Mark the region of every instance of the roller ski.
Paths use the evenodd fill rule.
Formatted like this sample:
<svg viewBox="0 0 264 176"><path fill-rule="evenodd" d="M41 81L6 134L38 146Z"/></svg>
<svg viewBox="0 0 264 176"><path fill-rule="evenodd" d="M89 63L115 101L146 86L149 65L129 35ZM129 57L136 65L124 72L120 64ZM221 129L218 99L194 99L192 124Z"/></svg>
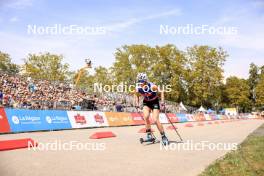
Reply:
<svg viewBox="0 0 264 176"><path fill-rule="evenodd" d="M157 140L153 133L152 134L151 130L147 130L146 133L147 131L147 138L146 139L140 138L140 142L141 144L146 143L153 143L153 144L157 142Z"/></svg>

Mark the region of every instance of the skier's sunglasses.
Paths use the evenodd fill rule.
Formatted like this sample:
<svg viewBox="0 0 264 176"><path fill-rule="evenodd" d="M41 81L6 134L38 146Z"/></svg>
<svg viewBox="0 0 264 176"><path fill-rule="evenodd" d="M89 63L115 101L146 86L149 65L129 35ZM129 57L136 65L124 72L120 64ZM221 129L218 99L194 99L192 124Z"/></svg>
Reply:
<svg viewBox="0 0 264 176"><path fill-rule="evenodd" d="M140 83L146 84L148 82L145 80L138 80L139 84Z"/></svg>

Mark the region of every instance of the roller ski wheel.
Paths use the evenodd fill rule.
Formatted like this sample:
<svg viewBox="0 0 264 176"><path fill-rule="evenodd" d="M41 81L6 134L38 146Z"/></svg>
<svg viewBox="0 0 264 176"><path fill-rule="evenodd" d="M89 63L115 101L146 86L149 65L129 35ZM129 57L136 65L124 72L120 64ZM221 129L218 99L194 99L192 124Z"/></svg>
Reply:
<svg viewBox="0 0 264 176"><path fill-rule="evenodd" d="M154 143L153 144L157 141L155 140L157 139L154 138L150 139L150 142Z"/></svg>
<svg viewBox="0 0 264 176"><path fill-rule="evenodd" d="M146 139L140 138L139 140L141 144L146 143L153 143L153 145L156 141L156 139L154 138L150 138Z"/></svg>
<svg viewBox="0 0 264 176"><path fill-rule="evenodd" d="M143 140L145 139L141 138L139 140L141 144L145 141Z"/></svg>

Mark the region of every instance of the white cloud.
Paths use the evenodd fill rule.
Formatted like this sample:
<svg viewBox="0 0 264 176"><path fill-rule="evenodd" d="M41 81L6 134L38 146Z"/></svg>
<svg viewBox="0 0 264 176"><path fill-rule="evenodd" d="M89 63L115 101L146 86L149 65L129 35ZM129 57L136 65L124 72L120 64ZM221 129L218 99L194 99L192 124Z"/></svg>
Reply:
<svg viewBox="0 0 264 176"><path fill-rule="evenodd" d="M264 48L264 36L263 29L264 31L263 19L257 14L255 10L256 6L250 6L246 8L242 8L236 11L232 12L232 14L227 16L225 12L213 25L218 26L234 27L237 28L237 34L231 35L226 35L218 36L216 41L222 46L223 45L228 47L232 47L241 49L256 50L263 50ZM231 11L230 9L226 11ZM257 3L257 1L254 2Z"/></svg>
<svg viewBox="0 0 264 176"><path fill-rule="evenodd" d="M264 35L262 34L257 35L257 34L255 35L234 35L221 37L219 40L219 43L224 45L226 46L238 48L243 49L261 50L263 50L264 48Z"/></svg>
<svg viewBox="0 0 264 176"><path fill-rule="evenodd" d="M95 65L96 66L101 65L106 66L110 66L114 58L113 53L114 47L105 48L107 47L102 48L98 47L98 43L102 43L99 36L75 37L77 36L39 36L29 35L25 36L12 33L4 32L0 32L0 36L1 40L0 45L1 51L10 54L14 62L18 64L22 64L25 57L30 53L37 53L50 52L56 54L62 54L64 57L64 62L69 63L71 69L75 70L83 66L85 57L91 57Z"/></svg>
<svg viewBox="0 0 264 176"><path fill-rule="evenodd" d="M215 36L214 44L221 46L228 51L229 55L224 68L225 70L225 78L229 76L233 75L245 78L249 77L248 76L248 72L250 63L253 62L260 65L263 65L262 55L264 47L264 32L263 34L264 26L264 19L262 14L257 11L263 6L264 2L260 2L255 1L254 3L250 3L245 7L234 11L233 7L224 9L222 15L216 21L213 25L232 27L237 27L238 31L236 35L227 35Z"/></svg>
<svg viewBox="0 0 264 176"><path fill-rule="evenodd" d="M5 7L17 9L23 9L27 7L29 7L33 5L33 0L11 0L5 3L3 3Z"/></svg>
<svg viewBox="0 0 264 176"><path fill-rule="evenodd" d="M252 1L252 5L256 8L264 8L264 1L262 0L258 0L253 2Z"/></svg>
<svg viewBox="0 0 264 176"><path fill-rule="evenodd" d="M3 42L0 43L0 48L5 49L5 51L14 56L16 62L21 63L21 59L26 57L28 53L36 53L40 52L51 51L51 52L55 49L53 48L64 47L66 43L57 41L44 39L41 40L35 37L26 37L15 34L13 34L5 32L0 32L0 37Z"/></svg>
<svg viewBox="0 0 264 176"><path fill-rule="evenodd" d="M15 22L19 21L18 17L13 17L8 20L11 22Z"/></svg>
<svg viewBox="0 0 264 176"><path fill-rule="evenodd" d="M156 14L152 14L144 17L131 18L127 20L122 22L116 23L111 24L105 27L108 31L120 31L126 28L135 24L140 23L144 21L156 19L164 17L173 16L180 16L182 14L180 9L174 9L172 10Z"/></svg>

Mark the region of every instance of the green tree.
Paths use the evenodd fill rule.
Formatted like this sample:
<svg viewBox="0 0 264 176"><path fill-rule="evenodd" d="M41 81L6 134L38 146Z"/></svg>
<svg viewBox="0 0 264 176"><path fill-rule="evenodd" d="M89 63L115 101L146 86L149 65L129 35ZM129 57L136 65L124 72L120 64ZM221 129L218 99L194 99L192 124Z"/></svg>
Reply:
<svg viewBox="0 0 264 176"><path fill-rule="evenodd" d="M69 65L67 64L62 64L63 56L61 55L52 54L48 53L43 53L45 54L29 54L27 58L24 61L23 70L24 68L25 75L29 76L36 79L42 79L56 81L62 81L66 79L68 74L69 74L69 69L68 71Z"/></svg>
<svg viewBox="0 0 264 176"><path fill-rule="evenodd" d="M255 106L256 100L256 87L258 83L259 79L259 70L258 66L253 63L250 64L249 75L248 82L250 89L250 98L252 102L252 105Z"/></svg>
<svg viewBox="0 0 264 176"><path fill-rule="evenodd" d="M187 70L185 77L187 82L188 103L194 106L198 106L203 105L207 107L212 107L219 103L221 99L220 95L220 91L221 85L223 81L223 65L225 60L228 55L222 48L214 48L207 46L194 46L187 49L186 57L188 58L186 66Z"/></svg>
<svg viewBox="0 0 264 176"><path fill-rule="evenodd" d="M145 45L133 45L129 46L125 45L120 48L118 48L115 54L116 60L111 70L115 79L115 83L126 82L129 84L134 84L136 80L137 73L141 72L145 72L149 75L149 80L161 86L171 85L172 91L165 94L167 100L171 100L178 101L183 99L184 92L182 84L183 82L185 59L183 52L177 49L174 45L168 44L169 45L152 47Z"/></svg>
<svg viewBox="0 0 264 176"><path fill-rule="evenodd" d="M256 87L256 103L259 108L263 110L264 110L264 74L262 74L258 83Z"/></svg>
<svg viewBox="0 0 264 176"><path fill-rule="evenodd" d="M91 94L96 94L100 92L95 92L95 84L102 84L102 86L107 85L112 85L112 79L111 75L110 70L104 67L101 66L97 67L94 70L95 73L93 75L89 74L88 70L85 70L82 74L76 87L86 91ZM72 72L72 79L75 81L78 75L78 72Z"/></svg>
<svg viewBox="0 0 264 176"><path fill-rule="evenodd" d="M2 71L6 72L10 74L15 74L19 72L19 66L11 62L11 58L10 58L9 54L4 53L0 51L0 71Z"/></svg>
<svg viewBox="0 0 264 176"><path fill-rule="evenodd" d="M220 88L219 95L217 95L221 98L219 98L220 100L218 104L217 103L216 110L218 111L226 107L230 107L232 105L228 105L230 104L229 101L226 91L226 86L223 82L223 85L222 83L220 87L219 90Z"/></svg>
<svg viewBox="0 0 264 176"><path fill-rule="evenodd" d="M152 80L156 83L162 86L170 85L172 90L171 92L166 92L165 96L167 100L180 102L181 101L185 101L186 93L185 95L184 85L184 81L185 69L186 59L184 53L176 48L176 46L169 44L168 44L164 46L156 46L155 50L156 52L156 56L155 60L152 61L153 65L151 69L153 74L152 75Z"/></svg>
<svg viewBox="0 0 264 176"><path fill-rule="evenodd" d="M112 77L110 72L107 68L100 66L96 68L95 67L94 82L97 83L102 83L102 85L112 85Z"/></svg>
<svg viewBox="0 0 264 176"><path fill-rule="evenodd" d="M94 79L93 86L94 92L95 94L99 94L101 93L99 89L95 88L97 87L100 86L98 87L104 86L102 87L108 86L108 87L110 91L115 91L111 89L110 90L112 83L113 85L112 80L112 78L110 70L104 67L100 66L96 68L95 69Z"/></svg>
<svg viewBox="0 0 264 176"><path fill-rule="evenodd" d="M234 77L231 77L227 78L226 83L226 87L225 89L227 97L229 102L229 106L235 107L240 111L246 112L249 111L250 107L250 98L249 100L250 94L250 88L248 84L247 80L238 78L233 76Z"/></svg>
<svg viewBox="0 0 264 176"><path fill-rule="evenodd" d="M126 45L119 48L118 48L115 54L115 61L113 66L111 69L115 80L114 81L115 83L126 82L129 84L134 84L136 80L136 76L138 72L145 72L149 74L150 76L152 65L152 64L151 60L155 60L156 56L155 49L145 45L132 45L130 46Z"/></svg>

